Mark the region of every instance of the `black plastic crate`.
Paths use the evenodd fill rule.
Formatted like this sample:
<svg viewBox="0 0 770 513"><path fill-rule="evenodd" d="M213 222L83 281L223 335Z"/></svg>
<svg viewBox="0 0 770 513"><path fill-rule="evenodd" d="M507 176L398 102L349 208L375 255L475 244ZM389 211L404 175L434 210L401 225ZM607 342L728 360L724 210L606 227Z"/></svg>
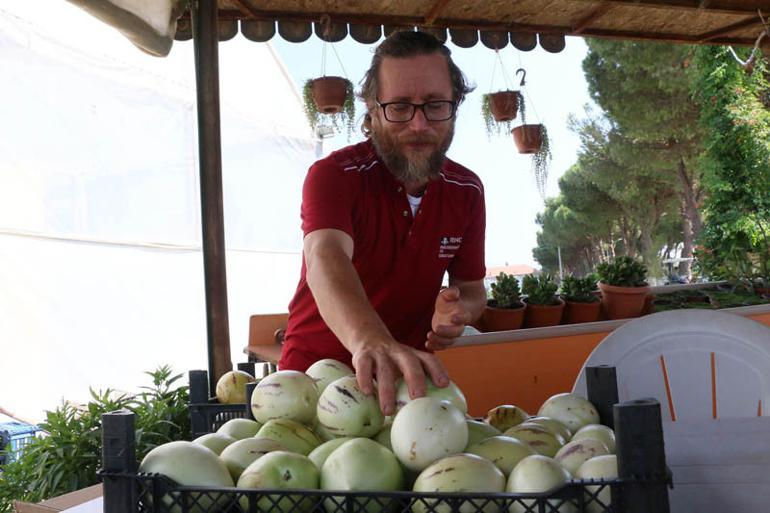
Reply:
<svg viewBox="0 0 770 513"><path fill-rule="evenodd" d="M558 490L535 494L488 494L393 492L350 492L307 490L250 490L235 488L184 487L164 476L155 474L138 474L134 443L134 415L126 410L103 415L103 469L100 473L104 484L104 511L111 513L170 513L185 512L208 513L244 513L298 511L333 513L371 513L375 511L427 513L474 513L507 512L518 503L526 513L555 513L568 501L579 511L585 511L590 503L599 513L669 513L668 490L671 480L665 461L660 406L656 399L644 399L617 404L617 389L614 367L600 366L586 369L589 399L597 406L603 423L615 428L619 479L603 481L573 481ZM611 505L598 503L598 493L609 485L612 497ZM219 408L245 405L214 405ZM229 411L219 410L220 415Z"/></svg>
<svg viewBox="0 0 770 513"><path fill-rule="evenodd" d="M203 370L194 370L189 372L190 403L188 407L191 421L191 435L193 439L204 434L215 432L227 421L234 418L253 418L250 407L250 400L247 399L246 403L238 404L220 404L215 397L209 397L210 386L207 372ZM238 369L249 373L254 377L255 371L255 362L238 363ZM253 386L248 388L250 397Z"/></svg>
<svg viewBox="0 0 770 513"><path fill-rule="evenodd" d="M395 513L445 513L452 512L473 513L508 512L516 504L521 512L544 513L556 513L569 502L578 511L585 511L588 507L599 513L612 513L620 510L599 500L599 494L609 487L614 501L623 496L625 482L619 479L596 481L573 481L555 491L531 494L489 493L419 493L406 491L392 492L353 492L310 490L260 490L233 488L184 487L159 474L139 474L115 473L103 471L101 476L105 483L122 480L131 483L136 500L136 512L147 513L166 513L191 511L233 513L285 513L289 512L360 513L384 512Z"/></svg>

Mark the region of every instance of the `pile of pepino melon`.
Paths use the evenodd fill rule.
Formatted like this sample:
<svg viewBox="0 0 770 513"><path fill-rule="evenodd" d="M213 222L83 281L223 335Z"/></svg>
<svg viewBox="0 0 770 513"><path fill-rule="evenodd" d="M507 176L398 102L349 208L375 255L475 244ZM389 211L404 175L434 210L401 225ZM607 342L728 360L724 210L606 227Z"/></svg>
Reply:
<svg viewBox="0 0 770 513"><path fill-rule="evenodd" d="M154 448L141 462L139 472L162 473L182 485L277 490L391 491L489 493L547 493L574 479L611 479L617 476L614 432L599 423L598 411L587 399L568 392L548 398L534 417L515 405L499 405L479 421L468 416L465 396L454 383L441 389L429 382L425 397L410 399L404 383L399 383L396 414L391 418L382 415L376 393L368 396L361 392L351 369L339 361L323 360L312 365L305 373L287 370L267 375L255 387L250 404L254 419L230 419L217 432L204 435L191 442L172 442ZM310 497L288 494L260 497L258 511L309 511L319 506ZM224 398L241 397L237 387L245 388L248 377L227 373L216 387ZM607 511L610 490L606 486L595 500L586 500L588 513ZM449 504L433 503L426 499L415 503L412 511L450 511ZM552 510L562 513L578 512L575 503L550 498ZM459 511L500 512L500 505L493 501L482 506L466 504ZM509 512L526 511L536 499L523 499L511 505ZM193 511L204 513L218 508L204 496ZM329 496L323 503L326 511L337 511L340 502ZM377 511L377 503L365 503L360 509ZM241 507L247 512L248 505L243 497ZM596 484L585 488L595 494Z"/></svg>

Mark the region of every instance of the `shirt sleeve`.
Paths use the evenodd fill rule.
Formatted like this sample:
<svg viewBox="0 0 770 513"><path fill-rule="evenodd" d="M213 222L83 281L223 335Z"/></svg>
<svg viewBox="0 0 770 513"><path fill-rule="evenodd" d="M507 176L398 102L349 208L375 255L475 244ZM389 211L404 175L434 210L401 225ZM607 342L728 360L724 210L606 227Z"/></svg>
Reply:
<svg viewBox="0 0 770 513"><path fill-rule="evenodd" d="M461 245L448 268L448 272L450 277L466 281L480 280L484 278L486 273L485 260L485 234L486 220L484 195L482 191L478 196L471 210L469 223L464 233Z"/></svg>
<svg viewBox="0 0 770 513"><path fill-rule="evenodd" d="M338 229L353 237L352 212L353 200L348 181L342 171L331 162L327 160L315 163L308 172L303 185L301 212L302 229L305 236L314 231L321 229Z"/></svg>

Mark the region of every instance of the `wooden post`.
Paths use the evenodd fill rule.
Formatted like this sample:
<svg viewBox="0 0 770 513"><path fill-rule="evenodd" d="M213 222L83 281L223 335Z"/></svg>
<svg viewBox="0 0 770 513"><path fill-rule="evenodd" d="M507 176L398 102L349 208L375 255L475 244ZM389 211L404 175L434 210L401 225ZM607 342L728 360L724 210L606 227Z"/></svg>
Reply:
<svg viewBox="0 0 770 513"><path fill-rule="evenodd" d="M209 391L213 395L216 382L226 372L232 370L230 350L226 277L222 174L218 56L218 8L216 0L193 0L191 4L196 76L199 149L199 163L204 271L207 322Z"/></svg>

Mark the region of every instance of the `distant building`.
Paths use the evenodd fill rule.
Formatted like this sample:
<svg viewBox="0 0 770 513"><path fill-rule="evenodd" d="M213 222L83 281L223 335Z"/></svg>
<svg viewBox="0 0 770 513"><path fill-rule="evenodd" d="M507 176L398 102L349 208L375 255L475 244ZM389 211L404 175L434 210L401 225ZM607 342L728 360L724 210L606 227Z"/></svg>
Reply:
<svg viewBox="0 0 770 513"><path fill-rule="evenodd" d="M540 272L532 267L525 264L513 264L515 265L510 265L490 267L487 268L486 275L484 279L484 284L487 289L489 289L492 283L496 282L496 277L502 272L515 276L520 282L525 275Z"/></svg>

